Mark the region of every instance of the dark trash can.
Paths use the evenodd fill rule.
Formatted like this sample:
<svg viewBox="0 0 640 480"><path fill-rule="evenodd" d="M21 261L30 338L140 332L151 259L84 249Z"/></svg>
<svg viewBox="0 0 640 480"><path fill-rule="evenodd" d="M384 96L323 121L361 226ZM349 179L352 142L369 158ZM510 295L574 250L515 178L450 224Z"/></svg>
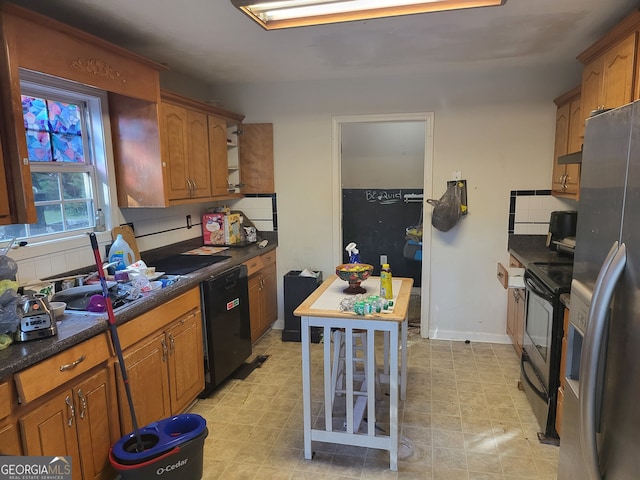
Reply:
<svg viewBox="0 0 640 480"><path fill-rule="evenodd" d="M318 277L299 276L302 271L294 270L287 273L284 277L284 304L285 326L282 332L282 341L290 341L301 342L301 324L300 317L294 315L293 312L316 288L322 284L322 272L313 271ZM322 336L320 327L312 327L311 332L311 339L312 343L320 343Z"/></svg>
<svg viewBox="0 0 640 480"><path fill-rule="evenodd" d="M121 480L150 480L154 479L171 480L198 480L202 478L203 468L203 453L204 441L208 434L205 419L197 414L182 414L152 423L139 430L144 448L140 453L136 449L136 438L134 433L122 437L111 449L109 453L109 459L112 466L120 475Z"/></svg>

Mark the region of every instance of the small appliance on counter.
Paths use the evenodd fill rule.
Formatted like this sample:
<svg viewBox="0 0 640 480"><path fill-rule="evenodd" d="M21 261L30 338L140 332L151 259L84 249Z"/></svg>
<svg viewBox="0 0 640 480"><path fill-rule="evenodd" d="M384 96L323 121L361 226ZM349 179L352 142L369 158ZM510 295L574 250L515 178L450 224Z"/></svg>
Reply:
<svg viewBox="0 0 640 480"><path fill-rule="evenodd" d="M577 211L553 211L550 216L549 227L546 243L547 248L553 251L557 251L558 242L560 242L567 238L571 237L575 238L576 234L577 216Z"/></svg>
<svg viewBox="0 0 640 480"><path fill-rule="evenodd" d="M54 314L45 295L41 294L23 295L18 307L21 315L20 325L14 337L16 341L25 341L50 337L56 335L57 331Z"/></svg>

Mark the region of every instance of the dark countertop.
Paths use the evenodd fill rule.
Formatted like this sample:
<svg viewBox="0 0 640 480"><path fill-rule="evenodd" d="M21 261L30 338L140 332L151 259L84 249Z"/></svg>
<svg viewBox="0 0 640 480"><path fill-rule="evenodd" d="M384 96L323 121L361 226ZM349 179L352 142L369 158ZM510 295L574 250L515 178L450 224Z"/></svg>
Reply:
<svg viewBox="0 0 640 480"><path fill-rule="evenodd" d="M556 252L549 250L546 246L546 235L509 235L508 246L509 253L521 262L525 268L531 263L537 262L552 263L572 263L572 258L566 255L560 255Z"/></svg>
<svg viewBox="0 0 640 480"><path fill-rule="evenodd" d="M99 334L108 330L108 318L106 313L67 312L57 323L58 332L56 336L43 339L15 343L0 352L0 380ZM115 310L116 324L121 325L193 288L208 278L220 274L230 268L277 248L277 237L271 237L266 248L260 248L255 244L240 248L230 248L218 255L227 255L232 258L182 276L177 282L160 290L149 292L141 299ZM202 245L201 239L196 239L142 253L143 259L149 266L153 266L153 261L198 247Z"/></svg>

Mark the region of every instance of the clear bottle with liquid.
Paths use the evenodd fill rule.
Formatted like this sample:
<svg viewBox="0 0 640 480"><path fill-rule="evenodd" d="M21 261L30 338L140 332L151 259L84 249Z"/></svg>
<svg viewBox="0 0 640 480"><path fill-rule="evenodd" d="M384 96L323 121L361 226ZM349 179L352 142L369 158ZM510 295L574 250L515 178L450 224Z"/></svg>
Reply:
<svg viewBox="0 0 640 480"><path fill-rule="evenodd" d="M105 218L103 210L100 208L98 208L95 215L95 224L94 231L97 232L104 232L106 228L105 223Z"/></svg>

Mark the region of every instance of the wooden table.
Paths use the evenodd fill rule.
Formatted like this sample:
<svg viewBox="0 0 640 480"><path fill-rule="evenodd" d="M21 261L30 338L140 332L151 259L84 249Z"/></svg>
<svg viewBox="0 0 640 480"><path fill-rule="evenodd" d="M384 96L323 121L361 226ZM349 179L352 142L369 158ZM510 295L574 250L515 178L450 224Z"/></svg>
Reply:
<svg viewBox="0 0 640 480"><path fill-rule="evenodd" d="M342 292L348 284L334 276L328 279L305 300L294 312L301 320L304 433L304 454L306 459L312 459L312 441L316 441L384 449L390 451L390 470L397 470L399 428L398 415L398 386L400 380L400 399L406 399L408 309L413 279L405 278L393 278L394 306L391 312L363 315L340 311L340 301L349 295ZM366 396L362 397L367 403L367 433L357 433L359 421L354 422L353 361L353 330L366 331L367 351L374 352L375 331L385 332L384 370L383 381L387 380L389 384L389 435L384 435L375 429L375 375L367 375ZM345 333L346 405L346 430L335 431L332 424L331 345L331 329L343 329ZM325 429L312 428L312 420L310 331L311 327L322 327L324 336L323 354ZM368 294L379 294L379 277L371 277L362 283ZM375 355L369 354L366 359L367 372L376 372ZM399 326L401 330L401 349L399 339ZM401 362L399 363L399 349L401 353Z"/></svg>

